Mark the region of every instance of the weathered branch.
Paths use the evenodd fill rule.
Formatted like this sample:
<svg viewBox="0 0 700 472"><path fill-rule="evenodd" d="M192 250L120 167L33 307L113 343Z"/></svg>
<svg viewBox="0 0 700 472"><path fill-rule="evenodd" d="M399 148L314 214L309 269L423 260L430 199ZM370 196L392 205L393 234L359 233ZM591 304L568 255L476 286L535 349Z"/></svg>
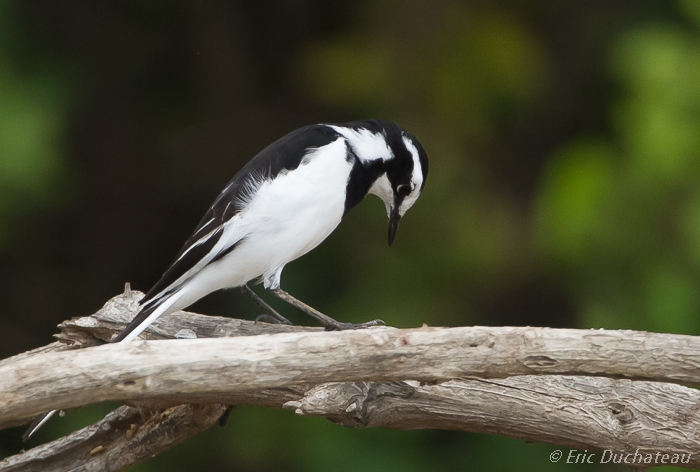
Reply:
<svg viewBox="0 0 700 472"><path fill-rule="evenodd" d="M448 429L493 434L500 434L529 441L539 441L588 450L594 449L628 453L653 454L659 453L691 455L688 467L700 467L700 414L700 391L676 385L603 378L558 376L518 376L505 379L463 379L450 381L437 385L410 385L404 382L368 383L332 383L320 385L308 391L302 400L289 402L284 406L302 415L321 416L348 427L377 427L402 430L423 429Z"/></svg>
<svg viewBox="0 0 700 472"><path fill-rule="evenodd" d="M102 420L56 441L35 448L0 462L0 470L7 472L79 471L84 472L113 471L124 470L177 444L191 436L208 428L215 423L227 408L221 405L181 405L153 415L145 422L137 409L125 405L110 413Z"/></svg>
<svg viewBox="0 0 700 472"><path fill-rule="evenodd" d="M125 470L145 459L150 458L214 424L225 410L222 404L184 405L172 407L172 403L163 404L156 401L139 403L138 409L126 406L116 410L100 421L67 436L0 461L0 471L20 472L78 470L85 472L109 470ZM113 298L94 315L65 321L60 325L61 331L56 337L61 341L0 361L0 367L43 353L62 351L103 344L123 329L125 325L135 314L142 293L129 291L128 284L125 294ZM270 333L302 331L322 331L322 328L274 325L184 312L178 312L155 322L142 336L147 339L171 339L177 337L206 336L247 336ZM233 404L247 404L282 408L283 403L301 398L309 386L300 386L296 388L257 391L241 396L231 395L228 399ZM4 426L23 424L24 419Z"/></svg>
<svg viewBox="0 0 700 472"><path fill-rule="evenodd" d="M539 328L425 328L414 330L383 328L335 333L307 332L310 328L291 327L182 313L167 316L145 333L148 338L240 336L267 333L279 334L220 339L137 342L127 345L109 345L79 351L57 352L77 346L91 346L109 339L134 314L136 298L128 294L114 299L95 315L62 324L61 343L0 362L0 427L12 426L44 410L77 406L109 399L136 402L142 407L161 408L184 403L211 404L259 404L297 409L298 413L323 416L347 426L405 429L438 428L492 433L580 448L688 454L700 450L700 440L693 431L700 430L700 397L696 390L674 384L585 377L569 377L541 374L569 374L655 380L700 386L700 341L697 337L624 331L555 330ZM11 459L17 464L32 464L28 454L53 457L56 453L60 460L95 443L79 439L67 451L58 441L35 453L35 449ZM104 453L119 450L122 455L135 443L127 439L116 446L105 439ZM0 471L34 469L12 468L3 460ZM416 381L444 383L420 386ZM686 467L700 466L694 458ZM213 412L222 412L222 406L211 407Z"/></svg>
<svg viewBox="0 0 700 472"><path fill-rule="evenodd" d="M441 328L401 329L378 327L369 329L334 332L307 332L211 339L189 339L133 342L126 344L110 344L86 349L38 354L0 366L0 426L49 410L71 408L107 400L130 401L172 398L173 402L210 402L211 396L326 382L406 380L443 381L463 377L496 378L534 373L588 375L681 382L693 386L700 386L700 337L635 332L595 331L536 328Z"/></svg>

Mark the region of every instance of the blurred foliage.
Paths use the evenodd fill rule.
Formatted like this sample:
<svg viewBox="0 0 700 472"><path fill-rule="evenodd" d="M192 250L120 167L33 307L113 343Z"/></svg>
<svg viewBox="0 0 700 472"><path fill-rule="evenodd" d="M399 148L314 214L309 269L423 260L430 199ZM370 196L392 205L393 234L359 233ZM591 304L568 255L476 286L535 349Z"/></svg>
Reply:
<svg viewBox="0 0 700 472"><path fill-rule="evenodd" d="M60 145L65 113L64 92L60 75L39 65L35 70L26 70L15 59L22 49L13 42L20 34L16 29L13 16L8 4L4 3L0 5L0 28L1 32L0 51L0 248L9 245L12 234L11 228L14 215L31 212L40 206L53 206L64 198L66 191L60 187L60 180L65 166Z"/></svg>
<svg viewBox="0 0 700 472"><path fill-rule="evenodd" d="M386 222L382 203L372 198L357 207L321 246L285 269L284 288L344 322L382 318L393 326L446 325L529 325L617 329L624 328L700 335L700 2L532 0L399 2L391 0L322 2L243 1L107 2L34 0L0 3L0 297L2 358L47 343L58 321L95 311L127 281L143 291L155 282L226 181L257 151L292 129L311 123L380 117L401 123L421 140L431 159L431 172L422 198L403 221L394 247L386 249ZM133 470L212 470L565 470L573 465L549 463L552 446L441 430L408 432L347 430L320 419L296 418L291 412L236 407L226 428L214 428ZM217 293L195 304L192 310L253 318L257 308L236 293ZM96 420L110 405L95 405L51 421L36 440L48 440ZM0 432L0 457L19 451L21 429ZM305 317L272 299L271 303L297 323L309 323ZM619 466L575 466L585 470L625 470Z"/></svg>
<svg viewBox="0 0 700 472"><path fill-rule="evenodd" d="M700 190L700 84L700 38L697 31L666 25L645 25L623 32L611 50L611 71L622 91L611 105L612 134L605 137L580 137L566 144L549 163L538 198L538 240L540 249L553 265L566 272L571 295L577 300L581 326L642 329L693 334L700 334L700 268L698 264L697 207Z"/></svg>

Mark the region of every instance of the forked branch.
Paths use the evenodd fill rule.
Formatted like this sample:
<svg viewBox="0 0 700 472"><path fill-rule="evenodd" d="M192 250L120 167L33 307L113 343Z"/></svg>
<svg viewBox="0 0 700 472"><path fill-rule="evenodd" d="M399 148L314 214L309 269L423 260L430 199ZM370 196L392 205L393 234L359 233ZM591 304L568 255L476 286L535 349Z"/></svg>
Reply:
<svg viewBox="0 0 700 472"><path fill-rule="evenodd" d="M700 337L626 331L562 330L539 328L424 328L404 330L385 327L343 332L324 332L319 329L257 323L180 312L163 318L144 333L147 339L180 338L204 338L100 346L78 350L74 347L95 346L111 338L134 314L139 294L129 292L114 299L95 315L62 323L59 343L0 362L0 428L21 424L42 411L75 407L106 400L122 400L145 410L160 410L156 415L140 415L124 407L98 424L1 462L0 471L41 470L32 466L84 462L84 470L104 470L105 459L129 456L111 470L122 470L214 424L227 405L250 404L294 409L299 414L323 416L346 426L403 429L441 428L497 434L579 448L646 453L686 454L691 457L684 467L700 467L700 438L694 432L700 430L700 392L681 385L700 386ZM138 431L150 435L147 442L139 441ZM172 426L180 435L164 434Z"/></svg>

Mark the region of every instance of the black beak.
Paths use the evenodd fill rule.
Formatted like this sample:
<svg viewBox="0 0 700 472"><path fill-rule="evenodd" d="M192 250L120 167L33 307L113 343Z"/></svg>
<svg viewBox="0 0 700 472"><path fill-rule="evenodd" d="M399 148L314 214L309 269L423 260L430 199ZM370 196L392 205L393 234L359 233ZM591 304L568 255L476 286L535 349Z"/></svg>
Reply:
<svg viewBox="0 0 700 472"><path fill-rule="evenodd" d="M389 219L388 238L388 242L389 246L391 246L395 237L399 224L401 217L399 213L399 208L397 205L391 212Z"/></svg>

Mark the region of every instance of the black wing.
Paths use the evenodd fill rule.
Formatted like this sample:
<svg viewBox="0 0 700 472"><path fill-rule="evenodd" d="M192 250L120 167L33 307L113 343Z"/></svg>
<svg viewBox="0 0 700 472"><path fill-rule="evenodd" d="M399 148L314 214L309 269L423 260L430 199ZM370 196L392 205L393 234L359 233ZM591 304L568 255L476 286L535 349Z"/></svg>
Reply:
<svg viewBox="0 0 700 472"><path fill-rule="evenodd" d="M262 150L235 175L216 199L165 273L140 302L144 307L144 311L155 308L159 299L178 288L170 286L209 254L220 238L223 231L223 225L241 211L260 181L273 179L282 172L289 171L297 168L306 154L311 150L329 144L341 136L330 127L323 125L311 125L291 132ZM229 247L225 248L210 261L215 262L233 250L242 241L234 241Z"/></svg>

